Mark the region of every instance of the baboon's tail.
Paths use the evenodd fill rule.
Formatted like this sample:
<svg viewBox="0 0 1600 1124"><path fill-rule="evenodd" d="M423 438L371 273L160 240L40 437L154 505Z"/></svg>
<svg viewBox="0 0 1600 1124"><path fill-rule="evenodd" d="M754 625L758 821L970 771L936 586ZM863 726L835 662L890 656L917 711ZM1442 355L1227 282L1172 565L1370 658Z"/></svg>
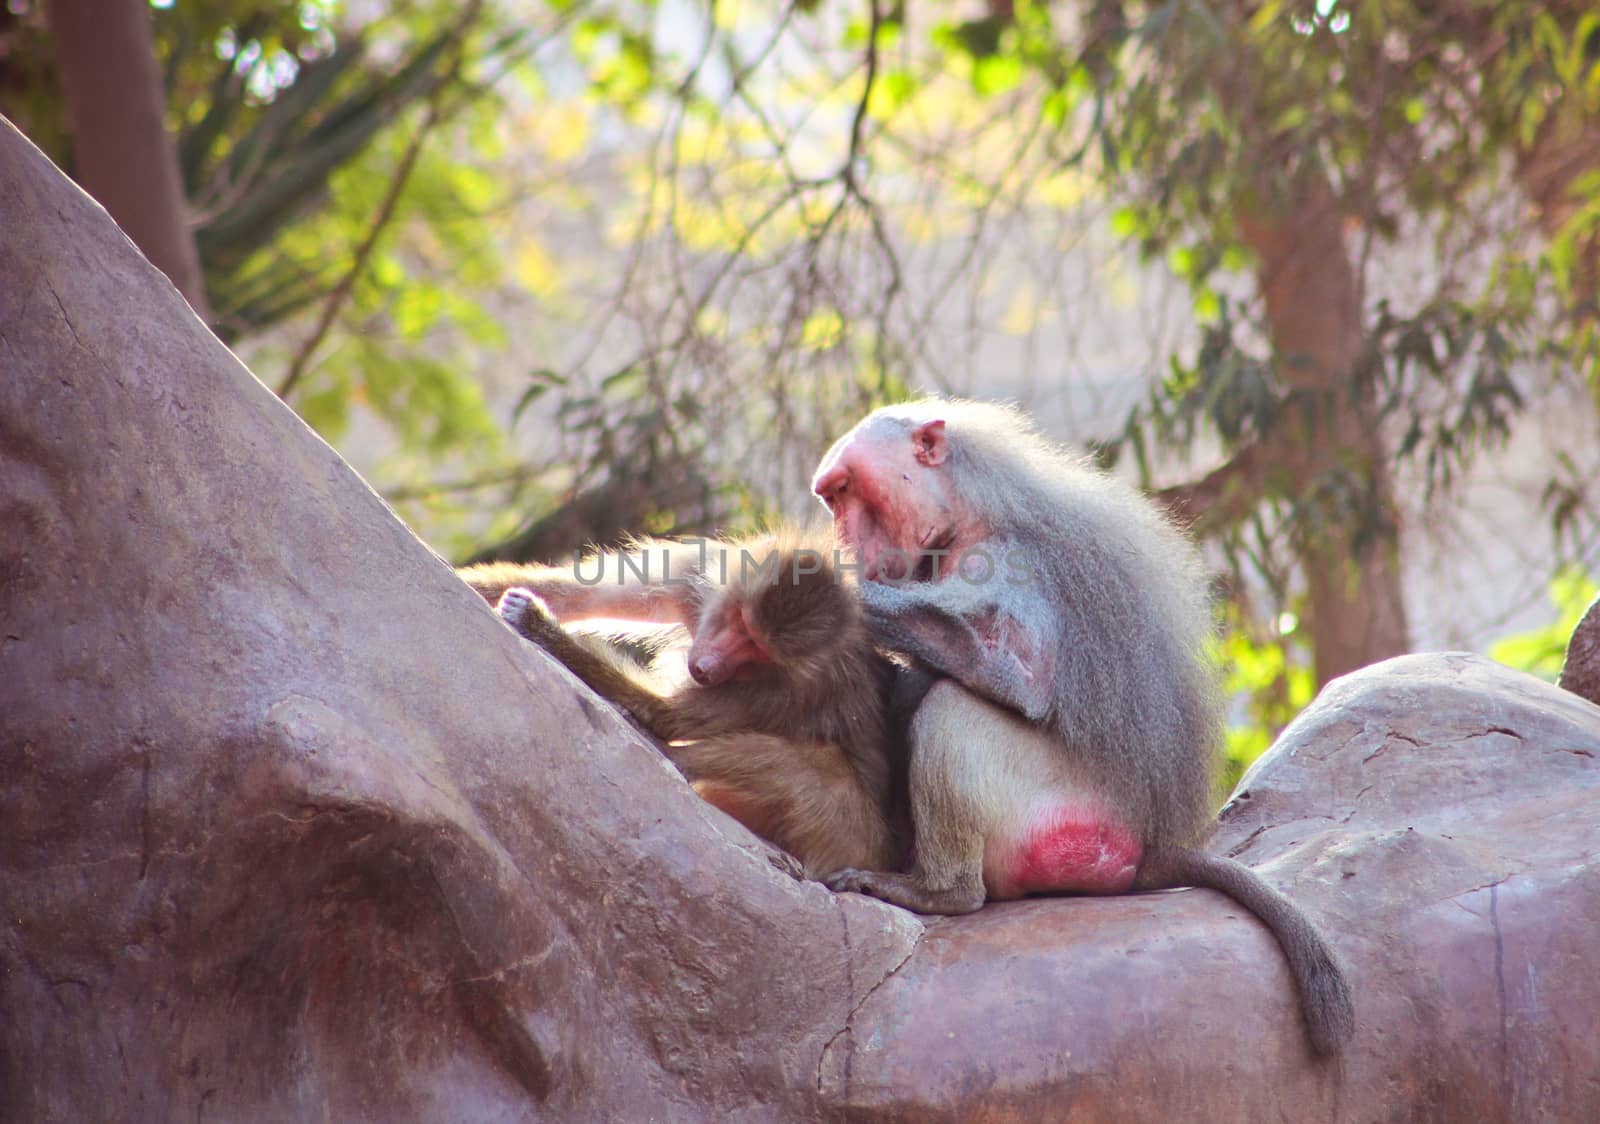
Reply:
<svg viewBox="0 0 1600 1124"><path fill-rule="evenodd" d="M1189 886L1210 888L1226 894L1256 915L1275 936L1285 955L1298 990L1312 1046L1319 1055L1334 1055L1354 1033L1355 1019L1353 995L1342 962L1315 925L1295 903L1265 882L1255 871L1233 859L1190 849L1173 849L1149 855L1141 865L1135 884L1135 889L1159 889Z"/></svg>

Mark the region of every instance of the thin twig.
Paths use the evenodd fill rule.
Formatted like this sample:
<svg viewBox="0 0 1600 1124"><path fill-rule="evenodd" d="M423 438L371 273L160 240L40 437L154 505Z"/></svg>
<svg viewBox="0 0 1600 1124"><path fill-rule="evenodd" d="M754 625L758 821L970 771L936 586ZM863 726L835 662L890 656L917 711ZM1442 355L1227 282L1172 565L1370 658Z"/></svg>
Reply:
<svg viewBox="0 0 1600 1124"><path fill-rule="evenodd" d="M444 495L466 493L511 484L521 484L535 478L545 470L529 465L519 465L513 468L495 471L482 476L451 481L439 481L420 484L399 486L389 489L380 489L380 494L391 503L428 499Z"/></svg>

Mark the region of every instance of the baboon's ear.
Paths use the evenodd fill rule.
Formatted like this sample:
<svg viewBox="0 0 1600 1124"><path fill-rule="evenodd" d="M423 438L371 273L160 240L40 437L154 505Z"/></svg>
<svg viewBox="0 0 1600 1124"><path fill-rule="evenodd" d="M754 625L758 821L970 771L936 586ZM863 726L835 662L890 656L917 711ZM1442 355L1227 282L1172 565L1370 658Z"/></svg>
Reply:
<svg viewBox="0 0 1600 1124"><path fill-rule="evenodd" d="M929 467L937 466L945 461L947 454L947 442L945 434L945 422L942 418L919 424L914 430L912 436L916 458L920 464Z"/></svg>

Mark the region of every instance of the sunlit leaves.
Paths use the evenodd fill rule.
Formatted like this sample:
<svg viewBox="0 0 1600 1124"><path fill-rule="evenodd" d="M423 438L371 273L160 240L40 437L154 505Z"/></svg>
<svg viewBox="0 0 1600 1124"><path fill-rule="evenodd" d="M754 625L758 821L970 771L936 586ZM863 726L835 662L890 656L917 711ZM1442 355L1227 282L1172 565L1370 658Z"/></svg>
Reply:
<svg viewBox="0 0 1600 1124"><path fill-rule="evenodd" d="M886 72L879 77L872 90L868 104L868 110L875 118L884 119L892 117L916 95L919 89L919 82L908 70L894 69Z"/></svg>
<svg viewBox="0 0 1600 1124"><path fill-rule="evenodd" d="M889 6L885 3L878 11L878 20L876 44L878 50L885 51L894 46L903 32L903 25L892 13L883 10ZM872 21L865 17L855 17L847 22L838 42L847 50L861 50L865 48L872 28Z"/></svg>
<svg viewBox="0 0 1600 1124"><path fill-rule="evenodd" d="M974 91L982 97L990 97L1013 90L1022 82L1024 72L1021 60L1011 56L999 55L989 55L975 60L972 67L972 82Z"/></svg>
<svg viewBox="0 0 1600 1124"><path fill-rule="evenodd" d="M557 265L540 241L531 235L525 234L519 241L514 254L513 269L517 281L528 291L539 297L548 298L560 291L561 285Z"/></svg>
<svg viewBox="0 0 1600 1124"><path fill-rule="evenodd" d="M843 342L845 335L845 324L842 316L835 309L821 309L806 318L803 324L800 337L800 346L808 350L817 351L836 348Z"/></svg>
<svg viewBox="0 0 1600 1124"><path fill-rule="evenodd" d="M572 36L572 45L576 58L589 69L590 95L626 111L635 110L659 80L655 47L651 39L643 30L630 27L609 15L601 14L580 21Z"/></svg>
<svg viewBox="0 0 1600 1124"><path fill-rule="evenodd" d="M443 292L438 286L420 283L405 286L398 291L389 311L394 326L401 338L413 342L420 340L436 323L443 309Z"/></svg>
<svg viewBox="0 0 1600 1124"><path fill-rule="evenodd" d="M1548 586L1548 598L1557 616L1548 626L1502 638L1491 645L1487 653L1494 660L1553 682L1559 676L1569 638L1589 607L1600 594L1600 585L1579 567L1568 566L1555 575Z"/></svg>
<svg viewBox="0 0 1600 1124"><path fill-rule="evenodd" d="M1224 673L1224 689L1230 697L1240 701L1242 720L1228 723L1226 748L1227 770L1222 782L1224 792L1232 788L1247 767L1269 747L1275 737L1310 702L1315 693L1315 681L1306 645L1307 639L1293 614L1285 614L1271 629L1265 627L1236 602L1225 604L1224 622L1227 627L1219 644L1219 661Z"/></svg>
<svg viewBox="0 0 1600 1124"><path fill-rule="evenodd" d="M1072 210L1084 204L1096 191L1090 178L1077 169L1067 168L1046 175L1039 180L1034 190L1034 198L1043 205L1064 210Z"/></svg>
<svg viewBox="0 0 1600 1124"><path fill-rule="evenodd" d="M524 120L529 135L522 139L538 145L549 160L559 165L569 163L583 154L592 144L592 115L586 107L574 101L569 100L541 106Z"/></svg>

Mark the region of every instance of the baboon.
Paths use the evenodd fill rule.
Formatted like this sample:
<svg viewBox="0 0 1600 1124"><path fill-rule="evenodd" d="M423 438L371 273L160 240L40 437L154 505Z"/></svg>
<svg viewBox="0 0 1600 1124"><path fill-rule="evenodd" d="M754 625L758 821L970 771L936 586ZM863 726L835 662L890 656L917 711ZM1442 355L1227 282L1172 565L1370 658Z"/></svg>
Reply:
<svg viewBox="0 0 1600 1124"><path fill-rule="evenodd" d="M1194 546L1140 494L1047 442L1019 411L987 403L929 400L876 410L837 442L819 465L812 488L833 514L837 536L856 551L865 576L860 595L875 642L957 681L935 687L913 722L910 785L916 849L906 872L841 871L826 879L833 888L870 894L920 912L951 914L977 910L987 900L1041 891L1118 892L1189 885L1219 889L1256 914L1278 938L1296 982L1314 1049L1325 1054L1337 1051L1355 1028L1352 993L1336 953L1300 909L1239 862L1198 849L1212 816L1212 779L1223 736L1220 692L1207 646L1213 629L1204 572Z"/></svg>
<svg viewBox="0 0 1600 1124"><path fill-rule="evenodd" d="M499 595L499 612L513 628L551 653L598 693L623 707L666 744L666 752L703 797L798 859L806 875L815 878L855 865L895 869L903 864L909 826L905 771L905 726L930 676L898 665L875 650L865 630L854 588L841 582L833 566L831 542L804 543L790 532L682 551L682 545L650 540L634 544L631 574L649 573L647 558L680 559L677 576L688 584L618 592L593 586L587 599L573 587L584 567L565 574L550 568L478 568L462 573L482 594L522 577L532 589L512 585ZM564 630L540 599L546 590L575 616L643 606L659 618L692 617L688 670L694 681L669 690L599 640Z"/></svg>

